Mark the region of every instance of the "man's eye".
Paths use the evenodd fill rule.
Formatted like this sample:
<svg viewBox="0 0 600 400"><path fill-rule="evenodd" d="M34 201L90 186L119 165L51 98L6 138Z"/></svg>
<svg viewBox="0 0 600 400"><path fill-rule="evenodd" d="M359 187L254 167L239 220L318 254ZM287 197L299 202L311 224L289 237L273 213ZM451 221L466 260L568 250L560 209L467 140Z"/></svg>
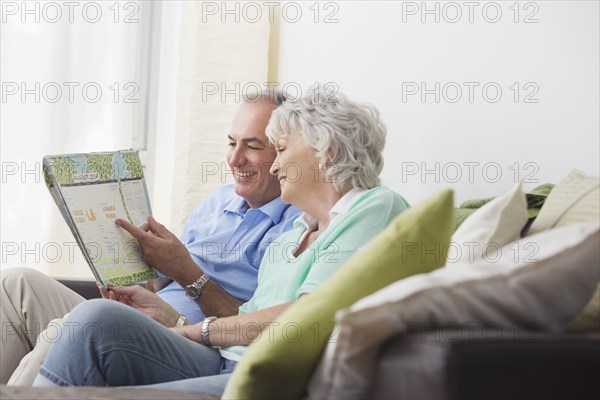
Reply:
<svg viewBox="0 0 600 400"><path fill-rule="evenodd" d="M256 147L248 145L248 148L251 150L262 150L262 148L258 147Z"/></svg>
<svg viewBox="0 0 600 400"><path fill-rule="evenodd" d="M227 146L231 147L235 147L236 143L235 142L231 142L227 144L229 145Z"/></svg>

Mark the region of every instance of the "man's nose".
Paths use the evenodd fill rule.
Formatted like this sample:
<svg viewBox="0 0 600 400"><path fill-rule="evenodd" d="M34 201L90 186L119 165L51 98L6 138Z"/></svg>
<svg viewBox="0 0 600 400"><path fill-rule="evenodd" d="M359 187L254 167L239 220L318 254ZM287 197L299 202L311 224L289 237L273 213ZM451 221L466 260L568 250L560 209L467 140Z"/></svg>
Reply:
<svg viewBox="0 0 600 400"><path fill-rule="evenodd" d="M233 149L232 150L230 154L230 163L234 166L241 166L245 164L247 160L246 159L245 152L238 146Z"/></svg>

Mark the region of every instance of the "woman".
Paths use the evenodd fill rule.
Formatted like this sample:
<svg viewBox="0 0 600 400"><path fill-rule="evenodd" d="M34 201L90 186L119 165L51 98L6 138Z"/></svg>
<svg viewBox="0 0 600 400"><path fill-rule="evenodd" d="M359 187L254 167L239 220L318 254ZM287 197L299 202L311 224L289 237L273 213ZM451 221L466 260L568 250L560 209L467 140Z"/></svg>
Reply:
<svg viewBox="0 0 600 400"><path fill-rule="evenodd" d="M386 132L377 110L372 106L356 104L340 93L324 97L316 89L294 102L288 102L274 111L266 131L278 154L270 172L281 183L281 198L304 212L291 229L270 245L261 263L258 287L252 298L240 307L238 315L220 318L208 318L198 324L169 329L117 302L99 300L76 307L65 322L73 324L73 331L54 344L36 379L36 385L81 385L104 386L144 385L196 377L186 389L220 395L235 364L243 355L247 345L286 309L302 296L308 295L340 267L360 247L375 236L398 214L409 206L400 196L379 185L379 175L383 165L382 153Z"/></svg>

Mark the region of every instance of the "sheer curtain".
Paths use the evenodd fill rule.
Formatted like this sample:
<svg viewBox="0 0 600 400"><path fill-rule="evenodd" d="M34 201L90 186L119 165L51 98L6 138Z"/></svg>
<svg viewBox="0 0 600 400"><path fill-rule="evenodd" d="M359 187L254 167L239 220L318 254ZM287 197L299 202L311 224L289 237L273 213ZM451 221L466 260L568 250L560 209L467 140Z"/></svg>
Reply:
<svg viewBox="0 0 600 400"><path fill-rule="evenodd" d="M1 125L2 188L1 201L2 267L28 266L56 276L92 277L68 229L46 189L41 172L41 159L45 154L110 150L136 146L131 134L139 132L136 123L147 88L139 77L139 37L143 32L142 7L150 2L80 2L70 23L67 8L62 9L62 19L55 23L45 21L56 17L49 5L44 16L43 6L64 2L34 2L40 4L40 22L27 14L23 23L21 11L5 13L6 21L1 24L1 78L2 82ZM156 68L156 109L144 107L154 120L155 133L149 132L146 159L151 176L148 182L154 216L178 235L191 210L218 185L230 178L224 163L230 124L245 88L263 85L268 81L270 22L266 17L258 21L228 17L224 23L218 14L207 18L202 12L218 3L195 1L161 1L160 58L148 68ZM34 94L27 94L22 102L21 92L10 94L24 82L27 90L35 88L35 82L40 82L41 99L37 103ZM89 6L84 19L83 8L89 3L101 5L102 18L93 23L95 7ZM53 103L55 91L56 86L62 88L62 99ZM207 87L219 87L219 93L207 96ZM94 102L95 90L98 86L102 91L101 98ZM69 98L69 87L73 87L73 102ZM262 15L269 15L268 9L262 5ZM223 99L221 89L231 91ZM152 25L154 36L159 27Z"/></svg>
<svg viewBox="0 0 600 400"><path fill-rule="evenodd" d="M47 154L111 150L131 147L133 128L143 90L137 81L136 59L140 8L137 2L98 2L86 7L89 2L82 2L70 10L60 2L4 2L0 37L2 96L0 120L2 171L1 214L2 267L27 266L58 276L89 276L89 272L71 234L47 191L41 170L41 158Z"/></svg>

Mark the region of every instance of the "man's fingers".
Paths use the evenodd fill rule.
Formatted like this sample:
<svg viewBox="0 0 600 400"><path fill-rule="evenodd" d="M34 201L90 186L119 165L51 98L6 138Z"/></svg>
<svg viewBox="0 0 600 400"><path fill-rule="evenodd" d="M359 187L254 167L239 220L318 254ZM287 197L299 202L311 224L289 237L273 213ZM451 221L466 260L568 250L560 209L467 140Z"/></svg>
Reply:
<svg viewBox="0 0 600 400"><path fill-rule="evenodd" d="M135 238L139 241L143 239L146 234L144 230L139 228L125 220L119 218L115 221L117 225L124 229L128 232Z"/></svg>
<svg viewBox="0 0 600 400"><path fill-rule="evenodd" d="M152 232L157 233L160 237L164 238L171 234L171 232L163 225L159 223L151 216L149 216L148 219L148 224Z"/></svg>

